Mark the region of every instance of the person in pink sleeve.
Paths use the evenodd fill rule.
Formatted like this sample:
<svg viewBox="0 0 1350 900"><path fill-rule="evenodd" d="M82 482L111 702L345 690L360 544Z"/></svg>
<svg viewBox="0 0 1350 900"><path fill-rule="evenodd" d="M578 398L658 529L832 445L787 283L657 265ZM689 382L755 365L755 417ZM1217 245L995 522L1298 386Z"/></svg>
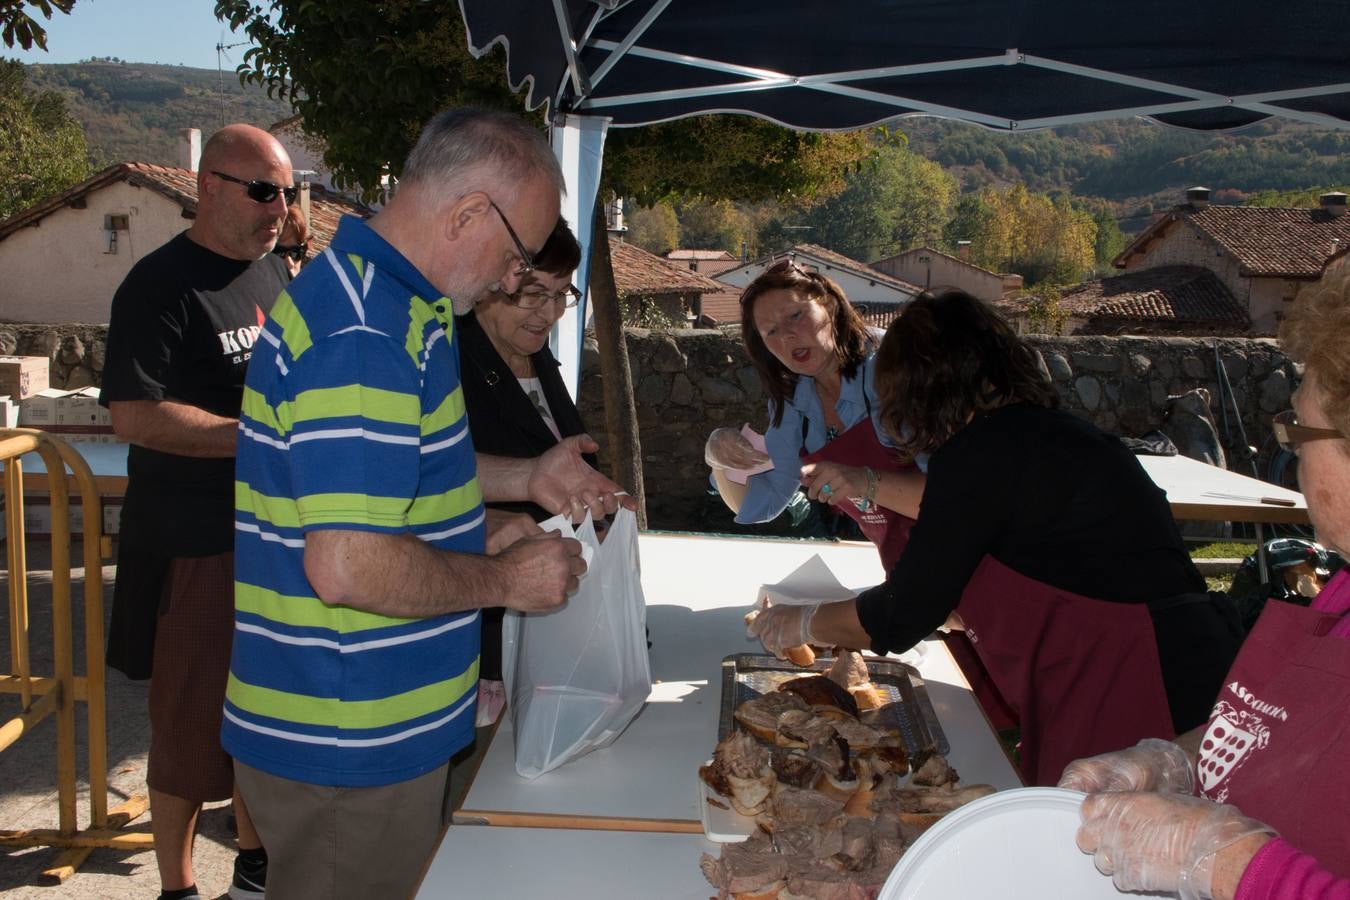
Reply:
<svg viewBox="0 0 1350 900"><path fill-rule="evenodd" d="M1350 900L1350 780L1345 769L1350 740L1350 570L1338 572L1307 609L1275 600L1266 606L1229 672L1206 727L1170 741L1144 740L1133 748L1071 762L1059 785L1087 792L1076 842L1122 890L1175 891L1184 900ZM1350 544L1350 253L1330 264L1319 282L1302 293L1279 331L1285 353L1306 367L1293 409L1276 417L1273 429L1282 446L1298 453L1298 476L1319 541L1344 553Z"/></svg>

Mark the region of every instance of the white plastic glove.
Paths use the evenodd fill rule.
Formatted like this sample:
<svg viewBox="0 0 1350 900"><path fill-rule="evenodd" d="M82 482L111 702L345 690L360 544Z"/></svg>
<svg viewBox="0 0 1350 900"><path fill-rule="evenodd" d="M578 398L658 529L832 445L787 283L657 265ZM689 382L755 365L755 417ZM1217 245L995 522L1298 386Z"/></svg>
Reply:
<svg viewBox="0 0 1350 900"><path fill-rule="evenodd" d="M705 461L710 468L731 469L751 469L769 462L770 458L766 454L755 449L737 428L719 427L711 432L705 446Z"/></svg>
<svg viewBox="0 0 1350 900"><path fill-rule="evenodd" d="M783 604L767 606L747 620L747 634L758 638L766 649L780 659L785 659L788 650L813 642L810 626L811 619L821 604L787 605Z"/></svg>
<svg viewBox="0 0 1350 900"><path fill-rule="evenodd" d="M1132 748L1076 760L1067 765L1057 786L1087 793L1133 791L1150 791L1159 793L1191 795L1195 793L1192 763L1185 751L1173 742L1157 739L1143 739Z"/></svg>
<svg viewBox="0 0 1350 900"><path fill-rule="evenodd" d="M1080 849L1093 855L1097 870L1112 876L1113 883L1121 891L1177 892L1182 900L1211 900L1214 856L1231 845L1251 835L1274 834L1274 830L1257 821L1243 816L1236 807L1216 804L1206 799L1166 794L1117 792L1092 794L1084 800L1081 810L1082 823L1075 840Z"/></svg>

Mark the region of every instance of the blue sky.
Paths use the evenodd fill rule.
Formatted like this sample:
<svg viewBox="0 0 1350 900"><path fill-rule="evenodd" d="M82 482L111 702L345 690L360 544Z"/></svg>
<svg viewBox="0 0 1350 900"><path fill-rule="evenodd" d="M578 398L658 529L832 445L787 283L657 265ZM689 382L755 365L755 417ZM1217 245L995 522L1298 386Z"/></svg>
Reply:
<svg viewBox="0 0 1350 900"><path fill-rule="evenodd" d="M242 34L233 34L214 15L214 0L78 0L71 15L56 14L51 21L42 21L39 13L35 15L48 31L48 52L0 46L0 56L19 59L26 63L66 63L97 56L113 56L131 62L159 63L213 69L217 64L216 43L229 44L247 40ZM240 62L247 46L228 49L229 58L223 61L229 71Z"/></svg>

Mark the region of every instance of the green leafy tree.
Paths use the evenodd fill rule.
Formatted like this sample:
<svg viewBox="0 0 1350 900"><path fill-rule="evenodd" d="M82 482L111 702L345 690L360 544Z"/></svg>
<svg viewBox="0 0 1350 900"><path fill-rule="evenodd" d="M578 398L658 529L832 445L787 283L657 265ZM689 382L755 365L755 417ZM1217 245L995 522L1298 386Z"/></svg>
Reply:
<svg viewBox="0 0 1350 900"><path fill-rule="evenodd" d="M1109 270L1115 257L1123 251L1129 240L1120 228L1119 223L1110 207L1103 203L1092 216L1096 227L1096 233L1094 253L1097 271L1104 272Z"/></svg>
<svg viewBox="0 0 1350 900"><path fill-rule="evenodd" d="M845 189L808 212L806 221L811 227L811 241L858 260L871 261L911 248L938 242L958 192L957 180L938 165L914 153L901 141L887 141L880 144L875 157L847 176Z"/></svg>
<svg viewBox="0 0 1350 900"><path fill-rule="evenodd" d="M31 50L34 45L46 52L47 48L46 30L30 13L30 9L40 13L45 20L50 20L55 12L70 14L76 0L0 0L0 38L6 46L11 48L17 43L25 50Z"/></svg>
<svg viewBox="0 0 1350 900"><path fill-rule="evenodd" d="M1064 194L1054 199L1042 194L1032 194L1020 183L1005 190L986 188L975 197L963 198L957 205L955 214L944 230L944 237L951 247L958 240L969 240L971 244L970 260L976 264L995 271L1021 274L1027 283L1071 284L1078 281L1093 269L1096 257L1097 227L1091 212L1075 207Z"/></svg>
<svg viewBox="0 0 1350 900"><path fill-rule="evenodd" d="M626 239L635 245L651 253L664 256L668 251L680 247L680 223L670 202L662 201L651 207L642 207L635 205L626 208L625 219L628 229Z"/></svg>
<svg viewBox="0 0 1350 900"><path fill-rule="evenodd" d="M681 241L685 248L725 250L733 256L740 256L742 243L751 241L752 227L749 218L727 199L711 200L700 197L680 204L678 209Z"/></svg>
<svg viewBox="0 0 1350 900"><path fill-rule="evenodd" d="M1258 207L1281 208L1317 208L1320 204L1320 195L1330 192L1350 193L1350 183L1316 188L1289 190L1269 190L1257 192L1246 199L1243 205Z"/></svg>
<svg viewBox="0 0 1350 900"><path fill-rule="evenodd" d="M63 96L53 91L34 93L25 89L25 67L17 61L0 60L0 122L6 123L0 130L0 221L87 178L90 173L89 153L81 126L67 113Z"/></svg>

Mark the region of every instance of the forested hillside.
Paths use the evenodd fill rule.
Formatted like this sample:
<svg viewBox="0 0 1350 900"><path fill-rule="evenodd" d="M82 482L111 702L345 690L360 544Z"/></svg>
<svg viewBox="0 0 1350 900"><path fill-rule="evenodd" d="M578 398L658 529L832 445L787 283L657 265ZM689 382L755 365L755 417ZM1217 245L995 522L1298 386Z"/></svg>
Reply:
<svg viewBox="0 0 1350 900"><path fill-rule="evenodd" d="M228 65L220 79L215 70L109 61L91 61L77 64L48 64L27 66L28 87L35 91L56 90L67 98L66 109L84 126L86 139L97 165L129 160L165 164L177 164L177 130L186 127L198 127L206 137L224 122L245 122L265 127L292 114L289 104L270 99L265 91L255 86L242 86Z"/></svg>

